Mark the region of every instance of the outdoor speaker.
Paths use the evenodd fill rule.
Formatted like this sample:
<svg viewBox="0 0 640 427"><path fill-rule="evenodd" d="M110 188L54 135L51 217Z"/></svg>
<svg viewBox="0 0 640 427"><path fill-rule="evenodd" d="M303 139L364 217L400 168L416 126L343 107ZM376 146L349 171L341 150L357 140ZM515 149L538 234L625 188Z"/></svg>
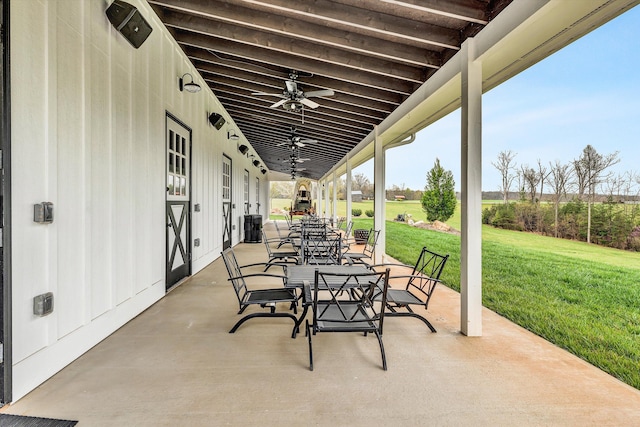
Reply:
<svg viewBox="0 0 640 427"><path fill-rule="evenodd" d="M106 15L111 23L135 49L139 48L152 32L152 28L136 8L130 4L120 0L115 0L106 11Z"/></svg>
<svg viewBox="0 0 640 427"><path fill-rule="evenodd" d="M225 120L220 114L216 113L211 113L209 116L209 122L218 130L224 125L225 121Z"/></svg>

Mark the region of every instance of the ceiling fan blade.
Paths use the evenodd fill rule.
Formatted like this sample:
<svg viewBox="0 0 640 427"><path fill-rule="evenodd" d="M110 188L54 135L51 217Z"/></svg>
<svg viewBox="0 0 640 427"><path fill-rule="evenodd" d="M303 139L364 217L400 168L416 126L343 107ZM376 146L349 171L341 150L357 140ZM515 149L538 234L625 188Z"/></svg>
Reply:
<svg viewBox="0 0 640 427"><path fill-rule="evenodd" d="M300 103L310 108L314 109L319 107L320 105L320 104L305 98L303 98L299 100Z"/></svg>
<svg viewBox="0 0 640 427"><path fill-rule="evenodd" d="M297 88L297 84L295 81L291 80L286 80L285 83L287 91L292 93L296 93L298 89Z"/></svg>
<svg viewBox="0 0 640 427"><path fill-rule="evenodd" d="M252 95L259 96L275 96L283 98L285 98L285 96L281 93L274 93L258 92L254 92L250 94Z"/></svg>
<svg viewBox="0 0 640 427"><path fill-rule="evenodd" d="M324 89L326 90L321 90L306 92L304 93L306 97L321 97L332 96L336 93L331 89Z"/></svg>
<svg viewBox="0 0 640 427"><path fill-rule="evenodd" d="M301 147L305 147L306 145L300 141L296 141L291 145L294 145L301 148Z"/></svg>
<svg viewBox="0 0 640 427"><path fill-rule="evenodd" d="M285 104L285 103L289 101L287 99L283 99L271 105L269 108L277 108Z"/></svg>
<svg viewBox="0 0 640 427"><path fill-rule="evenodd" d="M316 143L319 141L312 139L307 138L304 138L300 139L300 142L311 143Z"/></svg>

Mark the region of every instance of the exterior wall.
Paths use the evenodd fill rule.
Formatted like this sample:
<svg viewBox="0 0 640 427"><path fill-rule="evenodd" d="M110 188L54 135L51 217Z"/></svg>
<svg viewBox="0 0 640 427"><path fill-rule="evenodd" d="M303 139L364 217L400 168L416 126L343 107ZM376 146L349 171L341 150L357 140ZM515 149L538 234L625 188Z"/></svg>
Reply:
<svg viewBox="0 0 640 427"><path fill-rule="evenodd" d="M25 0L11 3L12 188L13 250L12 255L13 401L20 398L165 295L166 184L165 161L165 125L167 111L192 129L192 239L200 238L201 244L193 249L192 273L197 272L219 256L222 246L221 168L223 152L233 160L233 219L235 227L242 210L244 168L250 170L252 184L259 174L262 185L261 203L265 201L269 191L266 178L236 149L236 141L227 141L227 130L235 126L145 1L131 0L154 29L140 49L134 49L111 25L104 14L110 0ZM33 297L46 292L54 293L54 313L41 318L32 315ZM54 202L54 223L46 225L33 223L33 204L44 201ZM189 71L204 89L196 94L178 91L178 77ZM206 116L215 111L224 115L228 123L218 131L207 123ZM200 204L201 212L193 212L193 205ZM254 199L254 185L249 194Z"/></svg>

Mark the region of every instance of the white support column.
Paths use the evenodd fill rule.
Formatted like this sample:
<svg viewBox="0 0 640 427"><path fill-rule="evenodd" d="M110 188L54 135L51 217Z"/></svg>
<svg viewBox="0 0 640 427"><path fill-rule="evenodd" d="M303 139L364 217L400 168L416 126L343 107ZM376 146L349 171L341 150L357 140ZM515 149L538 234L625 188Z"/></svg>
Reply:
<svg viewBox="0 0 640 427"><path fill-rule="evenodd" d="M330 203L329 184L329 180L325 178L324 184L323 182L325 194L325 206L324 215L323 215L326 219L330 214Z"/></svg>
<svg viewBox="0 0 640 427"><path fill-rule="evenodd" d="M352 175L351 159L347 154L346 162L346 175L345 179L346 193L346 219L347 225L352 219Z"/></svg>
<svg viewBox="0 0 640 427"><path fill-rule="evenodd" d="M461 110L461 147L462 203L461 264L461 332L468 336L482 336L482 217L482 175L481 171L482 151L482 118L481 114L482 98L482 70L480 61L476 61L475 39L469 38L463 43L461 51L461 75L462 79Z"/></svg>
<svg viewBox="0 0 640 427"><path fill-rule="evenodd" d="M316 182L317 200L317 207L316 216L321 217L322 211L322 184L321 180Z"/></svg>
<svg viewBox="0 0 640 427"><path fill-rule="evenodd" d="M374 138L374 229L380 230L380 232L375 251L374 263L381 263L386 250L385 238L386 232L385 216L386 212L385 193L385 169L386 165L385 158L385 152L382 145L382 141L378 134L378 129L375 125L374 130L375 137Z"/></svg>
<svg viewBox="0 0 640 427"><path fill-rule="evenodd" d="M337 224L337 217L338 219L337 210L337 175L335 171L333 173L333 187L332 202L333 200L332 216L334 221L334 225Z"/></svg>

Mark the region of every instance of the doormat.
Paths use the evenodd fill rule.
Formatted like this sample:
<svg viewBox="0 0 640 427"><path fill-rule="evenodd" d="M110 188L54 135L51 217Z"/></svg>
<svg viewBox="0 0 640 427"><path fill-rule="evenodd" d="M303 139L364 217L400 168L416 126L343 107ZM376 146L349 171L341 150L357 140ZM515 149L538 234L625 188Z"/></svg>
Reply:
<svg viewBox="0 0 640 427"><path fill-rule="evenodd" d="M22 416L6 414L0 414L0 427L74 427L79 421L62 420L45 418Z"/></svg>

